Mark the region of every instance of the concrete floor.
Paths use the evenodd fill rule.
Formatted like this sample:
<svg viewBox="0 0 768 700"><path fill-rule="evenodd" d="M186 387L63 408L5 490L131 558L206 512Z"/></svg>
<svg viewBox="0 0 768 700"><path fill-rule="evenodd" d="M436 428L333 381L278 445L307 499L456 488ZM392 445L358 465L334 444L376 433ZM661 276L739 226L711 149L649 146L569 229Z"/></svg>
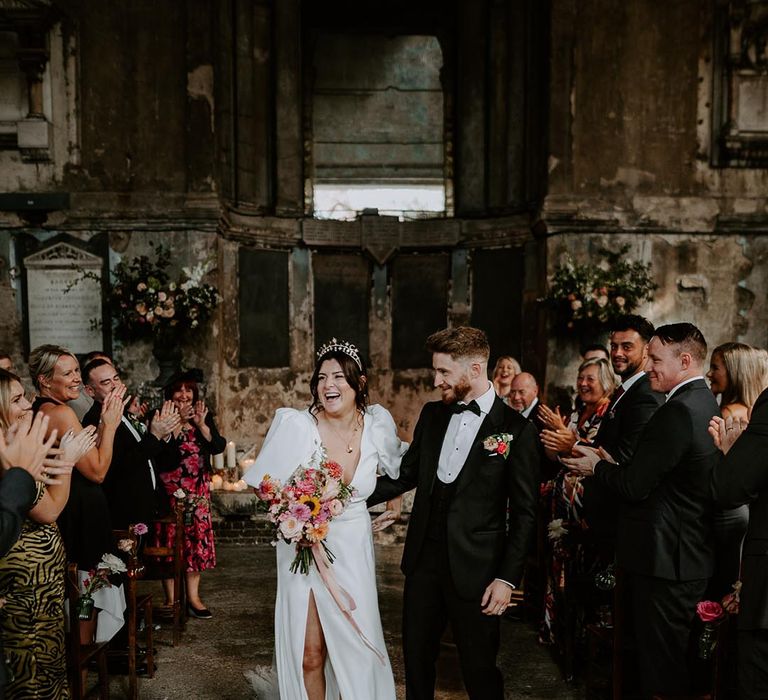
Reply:
<svg viewBox="0 0 768 700"><path fill-rule="evenodd" d="M275 591L274 552L268 545L248 547L230 545L217 547L218 565L214 571L204 573L201 588L202 597L215 616L209 621L190 619L179 647L170 647L170 631L160 631L156 644L158 650L156 678L140 680L140 698L148 700L236 700L256 697L243 673L253 668L271 665L273 638L273 604ZM583 696L582 692L567 685L562 681L546 650L537 644L535 633L528 625L505 618L502 622L502 646L500 665L506 676L506 699L544 700L549 699L574 700ZM380 605L386 640L398 687L398 697L404 697L400 632L402 577L399 568L401 548L397 546L378 546L377 551ZM452 700L466 697L448 647L440 664L437 700ZM126 682L124 676L112 679L112 698L125 698ZM158 586L155 600L163 600Z"/></svg>

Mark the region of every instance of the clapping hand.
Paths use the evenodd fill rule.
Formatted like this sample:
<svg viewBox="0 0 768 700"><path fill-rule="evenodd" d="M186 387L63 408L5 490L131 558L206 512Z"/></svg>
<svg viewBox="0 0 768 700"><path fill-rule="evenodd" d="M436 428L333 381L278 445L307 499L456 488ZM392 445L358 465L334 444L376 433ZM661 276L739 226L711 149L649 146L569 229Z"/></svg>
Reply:
<svg viewBox="0 0 768 700"><path fill-rule="evenodd" d="M157 438L161 440L166 438L181 427L182 419L173 401L167 400L163 404L159 410L155 412L150 424L150 432Z"/></svg>
<svg viewBox="0 0 768 700"><path fill-rule="evenodd" d="M128 388L124 384L120 384L113 389L107 396L102 404L101 421L106 427L116 428L122 419L123 412L126 406L131 400L131 396L125 397Z"/></svg>
<svg viewBox="0 0 768 700"><path fill-rule="evenodd" d="M62 462L76 464L80 458L94 447L97 441L97 432L95 426L87 426L80 432L76 436L72 430L67 431L62 438L59 445L60 454L59 459Z"/></svg>
<svg viewBox="0 0 768 700"><path fill-rule="evenodd" d="M538 409L538 416L551 431L556 431L568 429L567 428L565 421L557 406L554 411L544 404L541 404Z"/></svg>
<svg viewBox="0 0 768 700"><path fill-rule="evenodd" d="M133 396L128 406L128 412L138 420L143 420L147 413L148 409L148 404L145 402L140 402L138 396Z"/></svg>
<svg viewBox="0 0 768 700"><path fill-rule="evenodd" d="M541 431L540 438L544 447L558 454L570 454L578 438L574 431L567 428L562 428L555 430L550 430L546 429Z"/></svg>
<svg viewBox="0 0 768 700"><path fill-rule="evenodd" d="M200 400L194 403L192 417L191 415L191 420L200 430L205 424L205 420L208 414L208 409L204 402Z"/></svg>
<svg viewBox="0 0 768 700"><path fill-rule="evenodd" d="M594 468L599 461L604 460L615 463L611 455L601 448L599 449L584 445L575 445L573 449L574 456L564 457L559 460L572 472L578 475L587 476L594 474Z"/></svg>
<svg viewBox="0 0 768 700"><path fill-rule="evenodd" d="M49 453L60 452L52 449L57 437L57 430L52 430L46 441L45 437L50 419L40 411L33 420L30 412L9 429L5 437L0 430L0 458L5 468L19 467L27 471L36 480L48 485L54 485L60 482L50 477L44 470L57 475L71 473L73 464L55 460L55 465L46 466L46 462L53 462L48 457Z"/></svg>
<svg viewBox="0 0 768 700"><path fill-rule="evenodd" d="M746 428L748 424L746 420L729 416L726 419L716 416L711 419L708 430L713 439L715 446L723 452L723 454L727 454L730 449Z"/></svg>

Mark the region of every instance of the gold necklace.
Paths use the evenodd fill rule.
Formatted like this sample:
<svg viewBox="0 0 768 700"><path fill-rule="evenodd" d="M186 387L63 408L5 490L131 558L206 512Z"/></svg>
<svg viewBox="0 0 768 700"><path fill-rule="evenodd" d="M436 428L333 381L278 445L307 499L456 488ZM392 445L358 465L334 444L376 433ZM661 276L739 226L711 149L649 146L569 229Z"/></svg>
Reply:
<svg viewBox="0 0 768 700"><path fill-rule="evenodd" d="M343 437L333 425L330 420L326 416L326 421L328 426L335 434L341 441L342 443L346 445L346 450L347 454L351 454L353 451L351 444L354 439L355 435L358 431L357 418L356 414L355 421L355 425L352 430L350 439L346 440Z"/></svg>

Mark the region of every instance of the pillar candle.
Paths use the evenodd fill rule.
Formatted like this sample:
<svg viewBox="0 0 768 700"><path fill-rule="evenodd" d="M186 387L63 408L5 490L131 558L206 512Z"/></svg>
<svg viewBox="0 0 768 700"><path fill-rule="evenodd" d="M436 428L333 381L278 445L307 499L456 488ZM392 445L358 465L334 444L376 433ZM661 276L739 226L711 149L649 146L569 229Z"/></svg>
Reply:
<svg viewBox="0 0 768 700"><path fill-rule="evenodd" d="M249 458L247 459L242 459L240 465L241 469L240 472L243 476L248 471L255 461L254 459Z"/></svg>
<svg viewBox="0 0 768 700"><path fill-rule="evenodd" d="M219 470L224 469L224 453L221 453L213 455L213 465L214 469Z"/></svg>
<svg viewBox="0 0 768 700"><path fill-rule="evenodd" d="M232 468L236 467L237 463L236 458L236 447L234 441L228 441L226 448L226 465L228 468Z"/></svg>

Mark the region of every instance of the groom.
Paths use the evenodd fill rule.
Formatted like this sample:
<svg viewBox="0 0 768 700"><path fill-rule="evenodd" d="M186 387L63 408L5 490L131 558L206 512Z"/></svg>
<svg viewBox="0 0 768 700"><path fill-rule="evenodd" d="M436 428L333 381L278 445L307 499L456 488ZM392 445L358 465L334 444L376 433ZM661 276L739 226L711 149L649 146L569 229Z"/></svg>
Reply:
<svg viewBox="0 0 768 700"><path fill-rule="evenodd" d="M486 373L490 347L483 331L469 327L455 327L435 333L426 340L435 373L434 386L442 391L442 400L425 405L415 429L413 441L402 461L399 478L380 477L368 505L380 503L417 487L402 562L405 576L403 634L407 700L430 700L434 697L435 669L441 636L449 622L458 651L463 679L471 700L503 700L503 678L495 663L499 645L499 617L509 605L512 589L520 583L529 540L533 536L539 480L539 453L535 426L497 398Z"/></svg>

